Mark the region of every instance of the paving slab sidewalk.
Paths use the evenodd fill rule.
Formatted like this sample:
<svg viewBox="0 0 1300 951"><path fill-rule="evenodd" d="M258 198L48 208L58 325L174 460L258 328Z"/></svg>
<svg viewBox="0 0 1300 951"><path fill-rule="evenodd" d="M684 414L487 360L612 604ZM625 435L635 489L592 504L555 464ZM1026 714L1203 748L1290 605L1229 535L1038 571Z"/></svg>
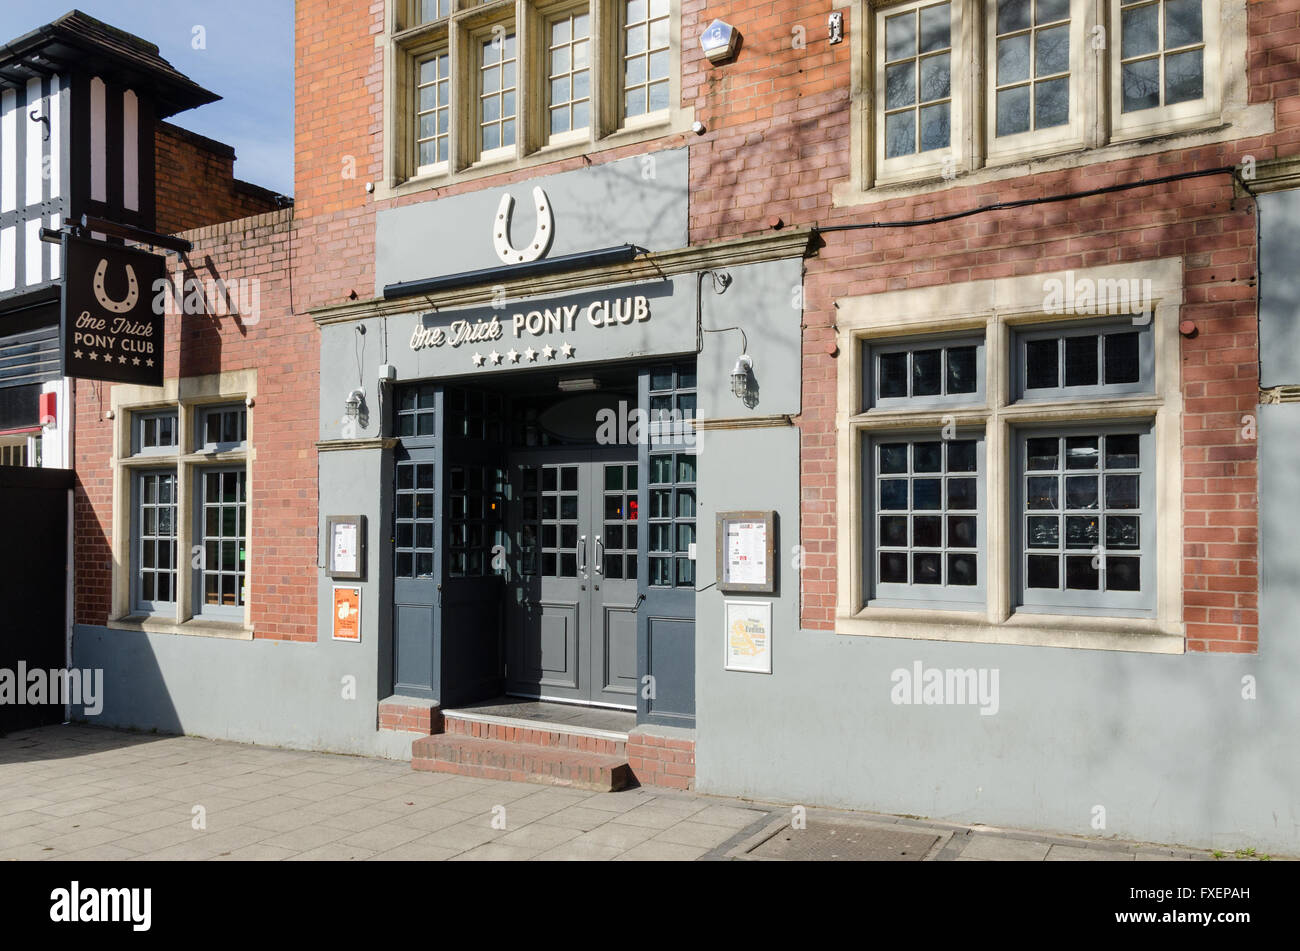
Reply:
<svg viewBox="0 0 1300 951"><path fill-rule="evenodd" d="M611 794L415 771L405 762L262 747L190 737L137 733L65 724L0 736L0 860L719 860L756 859L779 852L781 844L808 845L814 839L776 838L791 827L789 806L641 788ZM808 828L822 831L831 842L840 829L879 856L882 843L920 841L927 849L898 857L944 861L1030 860L1211 860L1211 853L1149 844L1054 836L896 817L813 809L807 812ZM855 857L842 834L835 849L806 848L799 858Z"/></svg>

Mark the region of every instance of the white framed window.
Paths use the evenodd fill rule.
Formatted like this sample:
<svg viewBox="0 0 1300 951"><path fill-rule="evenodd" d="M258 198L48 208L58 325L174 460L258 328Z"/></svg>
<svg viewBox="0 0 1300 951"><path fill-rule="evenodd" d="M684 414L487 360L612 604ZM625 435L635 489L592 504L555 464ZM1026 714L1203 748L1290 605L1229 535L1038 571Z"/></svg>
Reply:
<svg viewBox="0 0 1300 951"><path fill-rule="evenodd" d="M133 489L131 556L132 573L131 603L132 613L150 615L174 612L177 598L177 477L175 469L138 471L135 475Z"/></svg>
<svg viewBox="0 0 1300 951"><path fill-rule="evenodd" d="M1211 132L1224 119L1225 95L1234 95L1227 69L1245 80L1246 40L1220 29L1228 10L1244 6L1242 0L1043 0L852 0L853 10L869 18L870 29L854 31L854 83L863 98L853 116L853 180L835 191L840 201L873 187L948 180L990 168L1086 149L1099 149L1179 131Z"/></svg>
<svg viewBox="0 0 1300 951"><path fill-rule="evenodd" d="M591 16L586 6L563 12L548 21L546 26L547 40L546 60L548 108L547 127L550 144L588 134L592 119L591 57L592 47Z"/></svg>
<svg viewBox="0 0 1300 951"><path fill-rule="evenodd" d="M995 0L987 5L986 56L989 77L986 84L987 150L989 161L1007 160L1082 143L1084 89L1088 87L1088 66L1085 58L1087 17L1077 0Z"/></svg>
<svg viewBox="0 0 1300 951"><path fill-rule="evenodd" d="M196 571L194 615L219 620L242 620L247 599L246 579L247 515L247 477L244 468L240 467L202 468L196 470L197 500L195 534L201 554Z"/></svg>
<svg viewBox="0 0 1300 951"><path fill-rule="evenodd" d="M432 174L445 169L450 159L450 87L450 54L444 49L433 53L419 62L417 68L417 107L416 116L417 128L418 174Z"/></svg>
<svg viewBox="0 0 1300 951"><path fill-rule="evenodd" d="M621 40L623 115L625 121L666 113L670 106L671 26L668 0L622 0L622 33Z"/></svg>
<svg viewBox="0 0 1300 951"><path fill-rule="evenodd" d="M935 3L923 2L887 7L877 12L875 68L877 160L880 180L885 181L932 172L955 160L962 150L954 148L962 137L962 115L966 106L960 85L954 83L954 62L963 54L962 3L952 0Z"/></svg>
<svg viewBox="0 0 1300 951"><path fill-rule="evenodd" d="M478 106L477 113L478 141L478 160L484 163L515 156L518 126L518 48L514 27L497 24L499 28L477 37Z"/></svg>
<svg viewBox="0 0 1300 951"><path fill-rule="evenodd" d="M983 469L984 441L982 432L963 432L948 440L933 432L901 435L891 432L866 438L863 471L869 474L869 498L864 500L864 537L868 551L865 558L867 605L911 604L915 602L938 608L971 608L984 602L985 503Z"/></svg>
<svg viewBox="0 0 1300 951"><path fill-rule="evenodd" d="M109 626L162 633L180 633L246 639L253 635L248 600L251 461L251 416L246 401L256 393L256 371L232 371L219 377L194 377L187 381L193 396L181 399L177 380L164 381L162 402L156 388L120 385L112 390L113 406L118 419L114 431L113 577Z"/></svg>
<svg viewBox="0 0 1300 951"><path fill-rule="evenodd" d="M386 35L389 56L385 76L385 111L392 133L385 142L385 179L376 185L379 198L432 186L440 177L471 178L492 174L503 165L533 165L564 155L595 151L690 128L693 112L681 105L681 0L522 0L510 5L469 0L388 0Z"/></svg>

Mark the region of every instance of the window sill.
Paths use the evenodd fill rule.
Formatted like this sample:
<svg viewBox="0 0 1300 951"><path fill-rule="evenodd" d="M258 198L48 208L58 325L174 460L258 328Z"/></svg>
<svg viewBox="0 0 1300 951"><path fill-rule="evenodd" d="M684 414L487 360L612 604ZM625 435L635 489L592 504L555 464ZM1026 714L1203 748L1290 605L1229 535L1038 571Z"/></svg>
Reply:
<svg viewBox="0 0 1300 951"><path fill-rule="evenodd" d="M142 633L183 635L240 640L252 640L254 635L253 628L240 623L230 623L196 619L180 622L171 619L154 616L130 615L109 620L106 625L109 629Z"/></svg>
<svg viewBox="0 0 1300 951"><path fill-rule="evenodd" d="M1185 638L1181 630L1172 630L1155 619L1116 618L1037 614L1014 614L1000 623L990 623L987 614L980 612L875 607L864 609L852 615L840 615L836 621L836 633L849 636L865 636L940 641L1170 654L1185 653Z"/></svg>

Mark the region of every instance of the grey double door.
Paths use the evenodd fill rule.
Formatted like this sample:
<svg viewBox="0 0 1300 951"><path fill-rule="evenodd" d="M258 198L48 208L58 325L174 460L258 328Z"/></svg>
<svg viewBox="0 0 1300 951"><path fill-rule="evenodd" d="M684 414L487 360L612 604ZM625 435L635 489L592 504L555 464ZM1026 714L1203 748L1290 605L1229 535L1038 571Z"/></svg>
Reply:
<svg viewBox="0 0 1300 951"><path fill-rule="evenodd" d="M638 470L635 446L598 449L551 449L518 453L510 458L511 499L508 528L513 556L507 594L507 688L514 695L632 708L636 707L637 629Z"/></svg>

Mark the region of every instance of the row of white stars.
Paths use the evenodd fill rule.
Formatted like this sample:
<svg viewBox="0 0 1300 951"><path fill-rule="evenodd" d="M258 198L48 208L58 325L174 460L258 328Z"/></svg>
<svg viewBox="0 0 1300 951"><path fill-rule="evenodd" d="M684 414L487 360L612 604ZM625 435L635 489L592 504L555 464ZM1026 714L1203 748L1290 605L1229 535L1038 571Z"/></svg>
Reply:
<svg viewBox="0 0 1300 951"><path fill-rule="evenodd" d="M113 355L106 353L101 357L105 363L113 363ZM92 361L97 361L101 359L100 355L95 352L89 352L89 359ZM79 359L83 359L83 351L76 349L73 353L74 358ZM138 357L134 357L131 361L132 366L141 366L141 359ZM127 357L123 355L117 358L119 363L124 365L128 362ZM154 363L151 358L147 358L144 362L147 367L153 367Z"/></svg>
<svg viewBox="0 0 1300 951"><path fill-rule="evenodd" d="M557 353L562 353L565 358L574 358L575 347L565 341L558 350L547 344L541 351L537 351L530 347L521 354L513 348L504 355L494 350L486 357L480 353L473 354L472 361L476 367L482 367L486 361L494 365L500 365L503 359L513 364L517 364L522 356L528 362L536 362L539 355L548 360L554 360Z"/></svg>

